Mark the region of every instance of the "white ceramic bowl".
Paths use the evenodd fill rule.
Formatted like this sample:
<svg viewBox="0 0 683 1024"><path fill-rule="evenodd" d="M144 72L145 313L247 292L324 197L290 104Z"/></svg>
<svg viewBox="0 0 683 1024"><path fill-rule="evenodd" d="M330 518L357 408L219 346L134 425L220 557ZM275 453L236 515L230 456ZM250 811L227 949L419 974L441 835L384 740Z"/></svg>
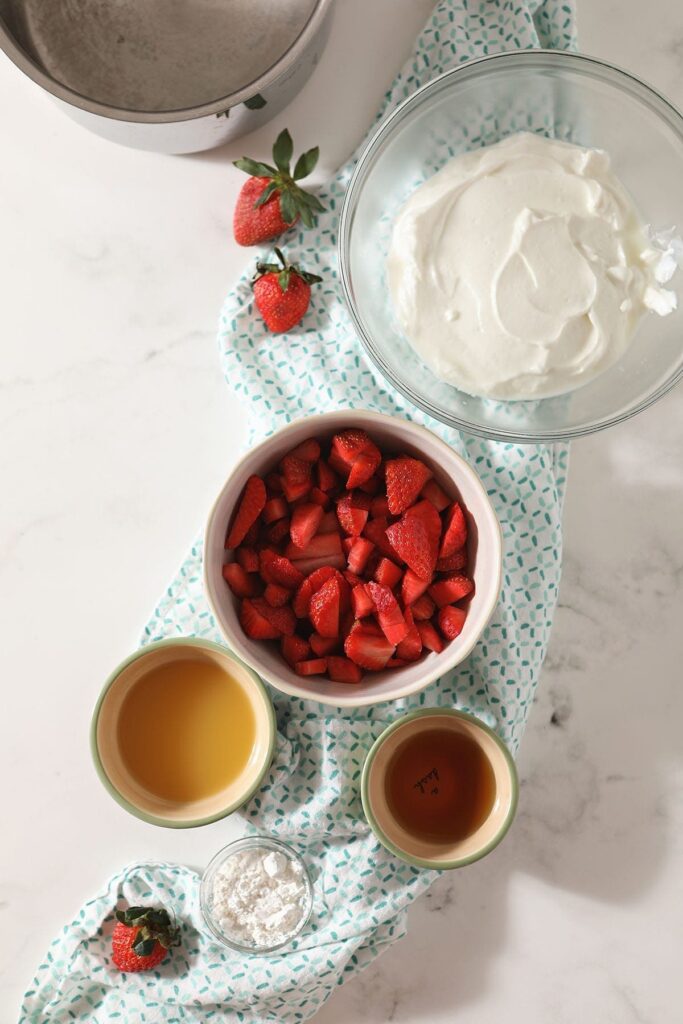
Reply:
<svg viewBox="0 0 683 1024"><path fill-rule="evenodd" d="M426 428L406 420L363 410L340 410L293 422L250 450L233 469L209 514L204 543L204 578L207 597L219 627L229 647L268 682L287 694L339 707L359 706L399 699L419 691L468 657L495 609L500 590L502 566L502 541L499 523L478 475L453 449ZM222 577L222 565L233 557L223 549L227 526L249 475L270 473L285 454L309 436L325 441L340 429L362 427L385 452L409 452L429 465L437 482L449 493L458 495L467 511L469 523L468 566L476 587L462 633L438 654L431 652L409 667L366 674L360 684L337 683L322 677L301 677L284 662L276 645L248 639L238 621L238 602Z"/></svg>

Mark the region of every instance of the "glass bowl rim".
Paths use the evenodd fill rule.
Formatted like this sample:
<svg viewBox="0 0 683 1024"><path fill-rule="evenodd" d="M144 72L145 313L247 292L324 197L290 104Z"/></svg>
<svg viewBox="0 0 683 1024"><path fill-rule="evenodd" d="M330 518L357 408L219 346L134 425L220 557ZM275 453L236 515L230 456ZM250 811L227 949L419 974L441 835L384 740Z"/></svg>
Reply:
<svg viewBox="0 0 683 1024"><path fill-rule="evenodd" d="M366 326L353 296L350 263L350 240L357 203L367 176L387 137L396 125L418 107L426 95L440 91L449 79L462 80L477 74L483 65L497 63L504 68L513 65L544 68L563 65L591 78L608 80L644 103L674 131L683 143L683 113L665 96L647 82L630 71L608 61L579 52L544 48L506 50L468 60L438 75L418 88L383 117L363 146L346 189L339 219L338 256L340 278L344 300L361 344L371 361L388 383L407 399L438 422L469 434L500 442L537 444L567 441L592 434L624 422L647 409L674 388L683 378L683 351L678 365L664 382L627 409L570 427L532 432L481 425L457 415L442 412L427 399L416 395L408 385L397 380Z"/></svg>
<svg viewBox="0 0 683 1024"><path fill-rule="evenodd" d="M200 910L203 922L216 940L222 944L238 952L256 956L265 956L285 948L302 932L311 917L314 900L313 885L309 871L303 857L286 842L273 836L257 834L244 836L232 841L220 849L211 859L204 870L200 879L199 896ZM262 847L284 853L291 860L300 864L306 891L306 909L296 929L282 942L265 947L252 947L229 938L215 925L208 907L208 879L218 866L241 850Z"/></svg>

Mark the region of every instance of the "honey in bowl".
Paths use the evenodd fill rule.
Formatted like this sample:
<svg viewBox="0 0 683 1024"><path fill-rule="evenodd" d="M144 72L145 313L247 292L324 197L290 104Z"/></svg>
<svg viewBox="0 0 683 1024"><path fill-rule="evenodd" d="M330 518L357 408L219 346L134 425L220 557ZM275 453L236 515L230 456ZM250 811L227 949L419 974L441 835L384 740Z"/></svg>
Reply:
<svg viewBox="0 0 683 1024"><path fill-rule="evenodd" d="M407 737L394 751L387 765L384 782L386 804L398 825L417 838L438 844L451 844L459 842L474 834L489 817L496 798L496 780L492 765L481 745L465 732L436 727L418 731Z"/></svg>
<svg viewBox="0 0 683 1024"><path fill-rule="evenodd" d="M185 658L157 664L135 681L122 702L117 721L117 745L125 769L141 788L157 799L174 804L191 804L223 791L242 775L251 757L256 738L256 718L246 690L216 662L206 658Z"/></svg>

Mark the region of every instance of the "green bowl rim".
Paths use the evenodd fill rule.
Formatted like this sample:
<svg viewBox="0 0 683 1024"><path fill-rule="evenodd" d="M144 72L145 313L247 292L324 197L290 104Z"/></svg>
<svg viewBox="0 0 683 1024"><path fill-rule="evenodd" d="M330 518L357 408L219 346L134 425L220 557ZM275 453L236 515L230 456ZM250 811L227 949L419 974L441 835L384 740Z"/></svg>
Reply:
<svg viewBox="0 0 683 1024"><path fill-rule="evenodd" d="M267 690L261 678L226 646L204 639L189 637L174 637L152 642L143 646L119 664L107 678L94 708L90 728L90 749L94 765L101 782L117 803L134 816L148 823L164 827L180 829L197 827L209 824L228 816L247 802L259 787L271 763L276 741L276 722L274 708ZM127 667L152 651L167 647L192 647L217 652L233 661L245 670L264 700L268 714L268 750L261 770L249 790L226 808L205 818L177 821L150 814L136 807L119 792L108 777L100 758L97 742L97 727L101 708L106 695L113 684Z"/></svg>
<svg viewBox="0 0 683 1024"><path fill-rule="evenodd" d="M402 716L387 726L377 738L368 752L363 766L361 782L361 801L366 818L379 842L388 850L400 859L413 866L438 870L449 870L468 865L484 857L500 843L510 828L517 809L519 794L519 781L515 762L507 746L494 730L476 716L467 712L451 708L430 707L417 709ZM472 723L492 738L503 754L509 770L512 786L512 793L510 806L504 821L495 836L481 849L471 855L448 861L436 861L412 856L399 848L383 832L371 810L368 790L370 769L381 746L391 734L412 720L428 716L446 716L459 718Z"/></svg>

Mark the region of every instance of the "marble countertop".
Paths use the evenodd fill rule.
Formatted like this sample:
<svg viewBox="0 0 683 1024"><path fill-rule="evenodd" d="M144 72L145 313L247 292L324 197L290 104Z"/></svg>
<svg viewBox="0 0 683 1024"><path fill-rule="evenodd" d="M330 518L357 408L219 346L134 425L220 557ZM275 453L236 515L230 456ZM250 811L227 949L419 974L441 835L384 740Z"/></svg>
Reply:
<svg viewBox="0 0 683 1024"><path fill-rule="evenodd" d="M231 240L230 213L241 177L229 162L243 152L259 154L286 123L300 149L319 141L319 95L326 95L326 123L336 127L325 141L323 175L355 146L432 4L424 0L343 0L336 15L331 43L311 83L283 116L256 135L214 153L180 158L128 151L91 136L67 119L5 60L0 60L0 110L3 128L0 192L1 365L0 372L0 603L3 697L0 744L4 828L0 851L0 1020L11 1022L33 970L55 932L115 869L137 858L156 857L201 866L240 826L231 820L189 833L155 830L118 810L92 772L86 738L93 701L111 667L136 646L141 626L203 520L243 438L243 413L221 379L213 335L222 298L246 257ZM681 684L683 585L683 403L680 389L636 420L573 446L566 512L566 554L560 606L543 679L520 758L522 789L519 817L508 840L492 856L462 872L444 876L410 914L409 935L333 998L316 1019L325 1024L529 1021L667 1024L681 1018L677 980L683 946L683 688ZM632 0L579 0L581 47L640 73L683 106L683 15L672 0ZM354 92L337 88L351 51L354 56Z"/></svg>

